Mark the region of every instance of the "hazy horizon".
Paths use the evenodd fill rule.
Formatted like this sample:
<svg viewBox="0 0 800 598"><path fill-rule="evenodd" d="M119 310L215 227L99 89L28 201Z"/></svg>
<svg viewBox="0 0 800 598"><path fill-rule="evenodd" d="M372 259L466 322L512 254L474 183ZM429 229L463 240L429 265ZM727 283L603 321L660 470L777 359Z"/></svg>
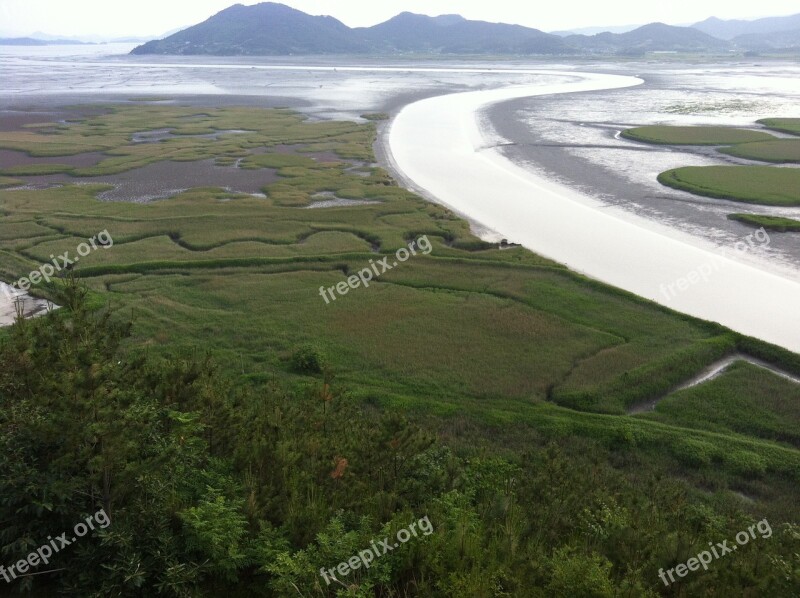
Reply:
<svg viewBox="0 0 800 598"><path fill-rule="evenodd" d="M519 4L504 0L489 5L471 0L460 2L452 0L390 0L379 5L367 6L355 0L342 0L333 6L318 0L283 0L284 4L313 15L331 15L351 27L373 26L405 11L428 15L457 14L469 19L517 24L550 32L597 27L620 27L657 22L678 25L695 23L710 17L751 20L765 17L791 15L797 12L796 2L785 0L766 0L755 7L744 6L734 7L722 0L700 0L684 7L643 5L627 0L610 1L602 5L584 0L564 0L558 13L544 13L534 8L520 8ZM0 37L21 37L39 33L46 35L104 40L123 37L155 38L175 30L192 26L237 3L231 0L200 0L190 3L166 3L149 0L123 5L96 0L80 0L67 4L57 0L5 0L0 7ZM260 0L241 0L238 4L257 5Z"/></svg>

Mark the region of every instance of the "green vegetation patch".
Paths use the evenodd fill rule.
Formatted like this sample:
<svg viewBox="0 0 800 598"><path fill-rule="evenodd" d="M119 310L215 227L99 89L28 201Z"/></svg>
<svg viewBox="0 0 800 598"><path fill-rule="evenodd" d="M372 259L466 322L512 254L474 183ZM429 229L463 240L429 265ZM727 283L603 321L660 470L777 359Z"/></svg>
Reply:
<svg viewBox="0 0 800 598"><path fill-rule="evenodd" d="M726 431L790 444L800 448L800 384L785 379L767 370L745 362L737 362L716 379L676 393L661 401L654 412L637 416L647 419L689 428L721 432Z"/></svg>
<svg viewBox="0 0 800 598"><path fill-rule="evenodd" d="M758 228L764 227L767 230L779 232L789 232L800 231L800 221L794 219L781 217L740 213L728 215L728 219L733 220Z"/></svg>
<svg viewBox="0 0 800 598"><path fill-rule="evenodd" d="M43 123L23 130L0 132L0 148L21 151L37 157L65 156L94 151L107 153L107 157L94 166L74 169L74 175L88 177L121 173L158 161L192 161L219 158L246 158L252 150L270 148L289 140L296 145L304 145L306 151L330 151L346 159L371 159L371 144L376 136L374 123L328 122L310 124L300 115L287 110L271 110L267 119L261 109L236 107L207 109L201 112L195 108L147 103L142 105L125 105L105 106L102 115L80 116L61 124ZM156 143L133 143L134 134L162 129L169 131L170 136ZM237 131L237 134L220 134L225 131ZM264 167L255 162L252 167Z"/></svg>
<svg viewBox="0 0 800 598"><path fill-rule="evenodd" d="M8 176L36 176L57 174L68 173L72 171L73 167L65 164L49 163L43 164L33 164L11 167L0 170L0 174Z"/></svg>
<svg viewBox="0 0 800 598"><path fill-rule="evenodd" d="M272 154L251 155L243 159L240 166L246 169L268 168L279 169L292 167L311 168L316 168L319 164L314 160L306 156L291 154L272 153Z"/></svg>
<svg viewBox="0 0 800 598"><path fill-rule="evenodd" d="M386 113L381 112L377 113L370 113L362 114L361 117L362 118L369 121L384 121L390 119L390 115Z"/></svg>
<svg viewBox="0 0 800 598"><path fill-rule="evenodd" d="M659 182L670 187L708 197L727 199L745 203L780 206L800 206L800 169L763 166L705 166L703 167L684 167L663 172L658 177Z"/></svg>
<svg viewBox="0 0 800 598"><path fill-rule="evenodd" d="M776 535L759 546L758 575L746 550L737 552L725 577L688 576L680 590L687 595L786 595L796 550L796 505L800 496L800 451L786 432L794 415L784 388L751 387L763 426L749 428L750 411L743 405L707 428L621 415L632 404L663 395L717 359L738 349L800 373L800 357L667 309L574 273L520 247L504 250L479 240L455 214L396 186L386 171L365 167L358 176L347 159L373 163L374 123L309 122L284 110L204 109L146 105L121 108L58 129L29 132L27 152L49 151L83 137L110 147L100 173L160 160L214 160L277 169L282 178L265 187L266 198L198 187L150 205L96 200L107 186L92 184L0 192L0 277L13 280L106 229L115 243L84 256L72 270L93 303L109 301L117 312L89 311L81 288L59 278L49 288L63 310L0 331L0 448L0 519L9 523L7 538L41 538L75 523L70 513L95 513L106 492L114 510L108 536L71 553L62 575L34 577L39 594L115 595L134 587L140 595L333 595L340 586L323 587L318 573L427 514L436 530L409 559L390 558L348 580L351 595L448 596L524 595L531 587L553 596L655 595L659 571L704 550L709 538L731 538L755 518L769 517ZM433 248L376 277L369 285L326 302L319 292L385 259L424 234ZM321 192L377 202L345 208L302 209ZM132 133L163 129L183 134L160 143L132 144ZM248 130L214 139L192 137L197 131ZM31 547L9 545L7 563L23 558ZM751 505L730 492L737 489L759 498ZM211 359L197 362L199 346ZM46 509L30 497L46 497Z"/></svg>
<svg viewBox="0 0 800 598"><path fill-rule="evenodd" d="M777 139L768 133L728 127L698 126L643 126L623 131L621 135L628 139L648 143L668 145L723 145L774 140Z"/></svg>
<svg viewBox="0 0 800 598"><path fill-rule="evenodd" d="M0 188L10 187L20 185L23 183L20 180L5 176L0 176Z"/></svg>
<svg viewBox="0 0 800 598"><path fill-rule="evenodd" d="M174 354L165 359L152 351L128 353L130 326L120 313L92 310L84 290L67 283L60 297L63 310L13 327L0 345L0 406L0 513L8 537L42 538L73 523L74 513L93 514L99 525L80 549L56 555L52 565L67 565L59 575L31 576L31 595L343 596L337 585L327 592L318 573L363 551L376 538L398 538L408 528L407 559L399 551L350 574L347 596L498 597L502 596L655 597L659 572L707 548L708 538L730 538L762 519L774 534L758 539L758 546L729 555L726 575L688 575L680 588L687 596L744 595L792 596L797 559L796 482L791 473L800 463L793 447L641 420L576 413L545 403L524 402L483 412L483 422L461 417L464 400L451 404L460 417L447 433L435 433L443 419L428 416L425 429L405 416L398 405L362 404L327 369L318 347L291 346L286 366L299 370L294 388L256 381L250 386L226 363ZM786 505L765 499L752 506L725 489L728 475L769 497L786 494ZM8 563L20 562L31 549L30 543L10 543L4 552ZM663 475L680 462L679 476ZM242 344L251 341L247 328L241 330Z"/></svg>
<svg viewBox="0 0 800 598"><path fill-rule="evenodd" d="M749 143L744 143L725 148L720 148L719 151L723 153L738 157L754 160L777 163L800 163L800 139L779 139L770 141Z"/></svg>
<svg viewBox="0 0 800 598"><path fill-rule="evenodd" d="M771 129L791 134L800 135L800 118L771 118L767 119L758 120L757 122Z"/></svg>
<svg viewBox="0 0 800 598"><path fill-rule="evenodd" d="M174 99L169 97L147 96L143 96L141 97L137 97L129 98L129 102L165 102Z"/></svg>

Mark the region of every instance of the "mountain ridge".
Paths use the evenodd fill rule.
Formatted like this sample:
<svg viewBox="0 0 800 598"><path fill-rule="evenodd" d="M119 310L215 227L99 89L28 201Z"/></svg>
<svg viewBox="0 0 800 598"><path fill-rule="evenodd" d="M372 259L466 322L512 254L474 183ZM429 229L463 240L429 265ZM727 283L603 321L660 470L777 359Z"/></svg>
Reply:
<svg viewBox="0 0 800 598"><path fill-rule="evenodd" d="M577 34L561 36L521 25L470 20L453 14L434 17L407 12L401 13L382 23L369 27L351 28L331 16L313 16L282 4L266 2L248 6L234 4L204 21L159 40L152 40L133 49L132 54L225 55L323 55L327 54L382 55L436 54L440 55L641 55L650 52L671 52L712 53L748 49L761 42L752 40L740 47L734 41L719 39L697 28L651 23L623 33L604 32L589 36ZM767 51L773 47L761 44Z"/></svg>
<svg viewBox="0 0 800 598"><path fill-rule="evenodd" d="M615 34L606 32L591 36L572 35L564 38L567 43L588 51L599 52L610 52L622 44L625 52L629 54L644 53L650 51L725 51L731 48L730 42L724 41L692 28L671 26L663 23L651 23L625 33Z"/></svg>
<svg viewBox="0 0 800 598"><path fill-rule="evenodd" d="M90 42L85 42L69 39L60 39L56 38L47 40L33 37L0 37L0 46L38 46L61 45L95 45Z"/></svg>
<svg viewBox="0 0 800 598"><path fill-rule="evenodd" d="M752 20L724 20L713 16L692 26L692 27L720 39L731 40L743 35L763 35L800 29L800 13L777 17L769 17Z"/></svg>

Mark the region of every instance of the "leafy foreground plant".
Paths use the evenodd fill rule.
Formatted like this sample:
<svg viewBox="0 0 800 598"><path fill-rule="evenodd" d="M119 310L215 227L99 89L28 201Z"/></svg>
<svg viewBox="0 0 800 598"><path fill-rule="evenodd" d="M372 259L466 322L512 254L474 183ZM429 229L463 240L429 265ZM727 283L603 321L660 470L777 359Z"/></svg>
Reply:
<svg viewBox="0 0 800 598"><path fill-rule="evenodd" d="M241 392L206 360L127 356L120 350L131 326L107 310L89 311L85 291L70 282L59 301L66 307L42 319L18 322L0 344L0 546L3 563L15 563L47 540L102 506L112 521L57 555L40 575L14 580L12 591L32 590L40 595L105 596L432 596L436 597L557 596L751 595L793 596L798 590L800 531L795 524L771 520L775 533L770 539L726 557L725 562L664 589L656 572L686 560L710 542L729 538L764 514L748 515L739 500L724 492L706 496L667 476L652 464L640 463L633 478L608 464L634 457L585 439L568 438L548 443L527 435L524 447L506 453L475 442L485 432L456 431L448 444L394 414L379 415L363 409L327 378L292 390L269 386ZM327 585L319 574L423 517L428 517L434 531Z"/></svg>

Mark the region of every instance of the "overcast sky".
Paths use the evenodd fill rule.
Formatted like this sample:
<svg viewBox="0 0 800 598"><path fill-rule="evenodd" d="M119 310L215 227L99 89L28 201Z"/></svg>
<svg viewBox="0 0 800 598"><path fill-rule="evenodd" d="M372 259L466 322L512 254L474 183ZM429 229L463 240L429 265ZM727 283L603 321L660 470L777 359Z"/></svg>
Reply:
<svg viewBox="0 0 800 598"><path fill-rule="evenodd" d="M330 14L350 26L368 26L384 21L400 12L407 11L433 15L458 13L467 18L520 24L548 31L586 27L640 24L658 21L674 24L693 23L713 15L722 18L751 18L786 15L798 12L798 0L761 0L757 2L733 2L729 0L679 0L655 2L636 0L561 0L551 3L528 3L523 0L381 0L373 2L366 0L286 0L282 3L311 14ZM37 31L68 36L100 35L107 38L132 35L153 36L198 23L236 2L232 0L0 0L0 34L26 35ZM240 4L256 4L259 0L241 0Z"/></svg>

